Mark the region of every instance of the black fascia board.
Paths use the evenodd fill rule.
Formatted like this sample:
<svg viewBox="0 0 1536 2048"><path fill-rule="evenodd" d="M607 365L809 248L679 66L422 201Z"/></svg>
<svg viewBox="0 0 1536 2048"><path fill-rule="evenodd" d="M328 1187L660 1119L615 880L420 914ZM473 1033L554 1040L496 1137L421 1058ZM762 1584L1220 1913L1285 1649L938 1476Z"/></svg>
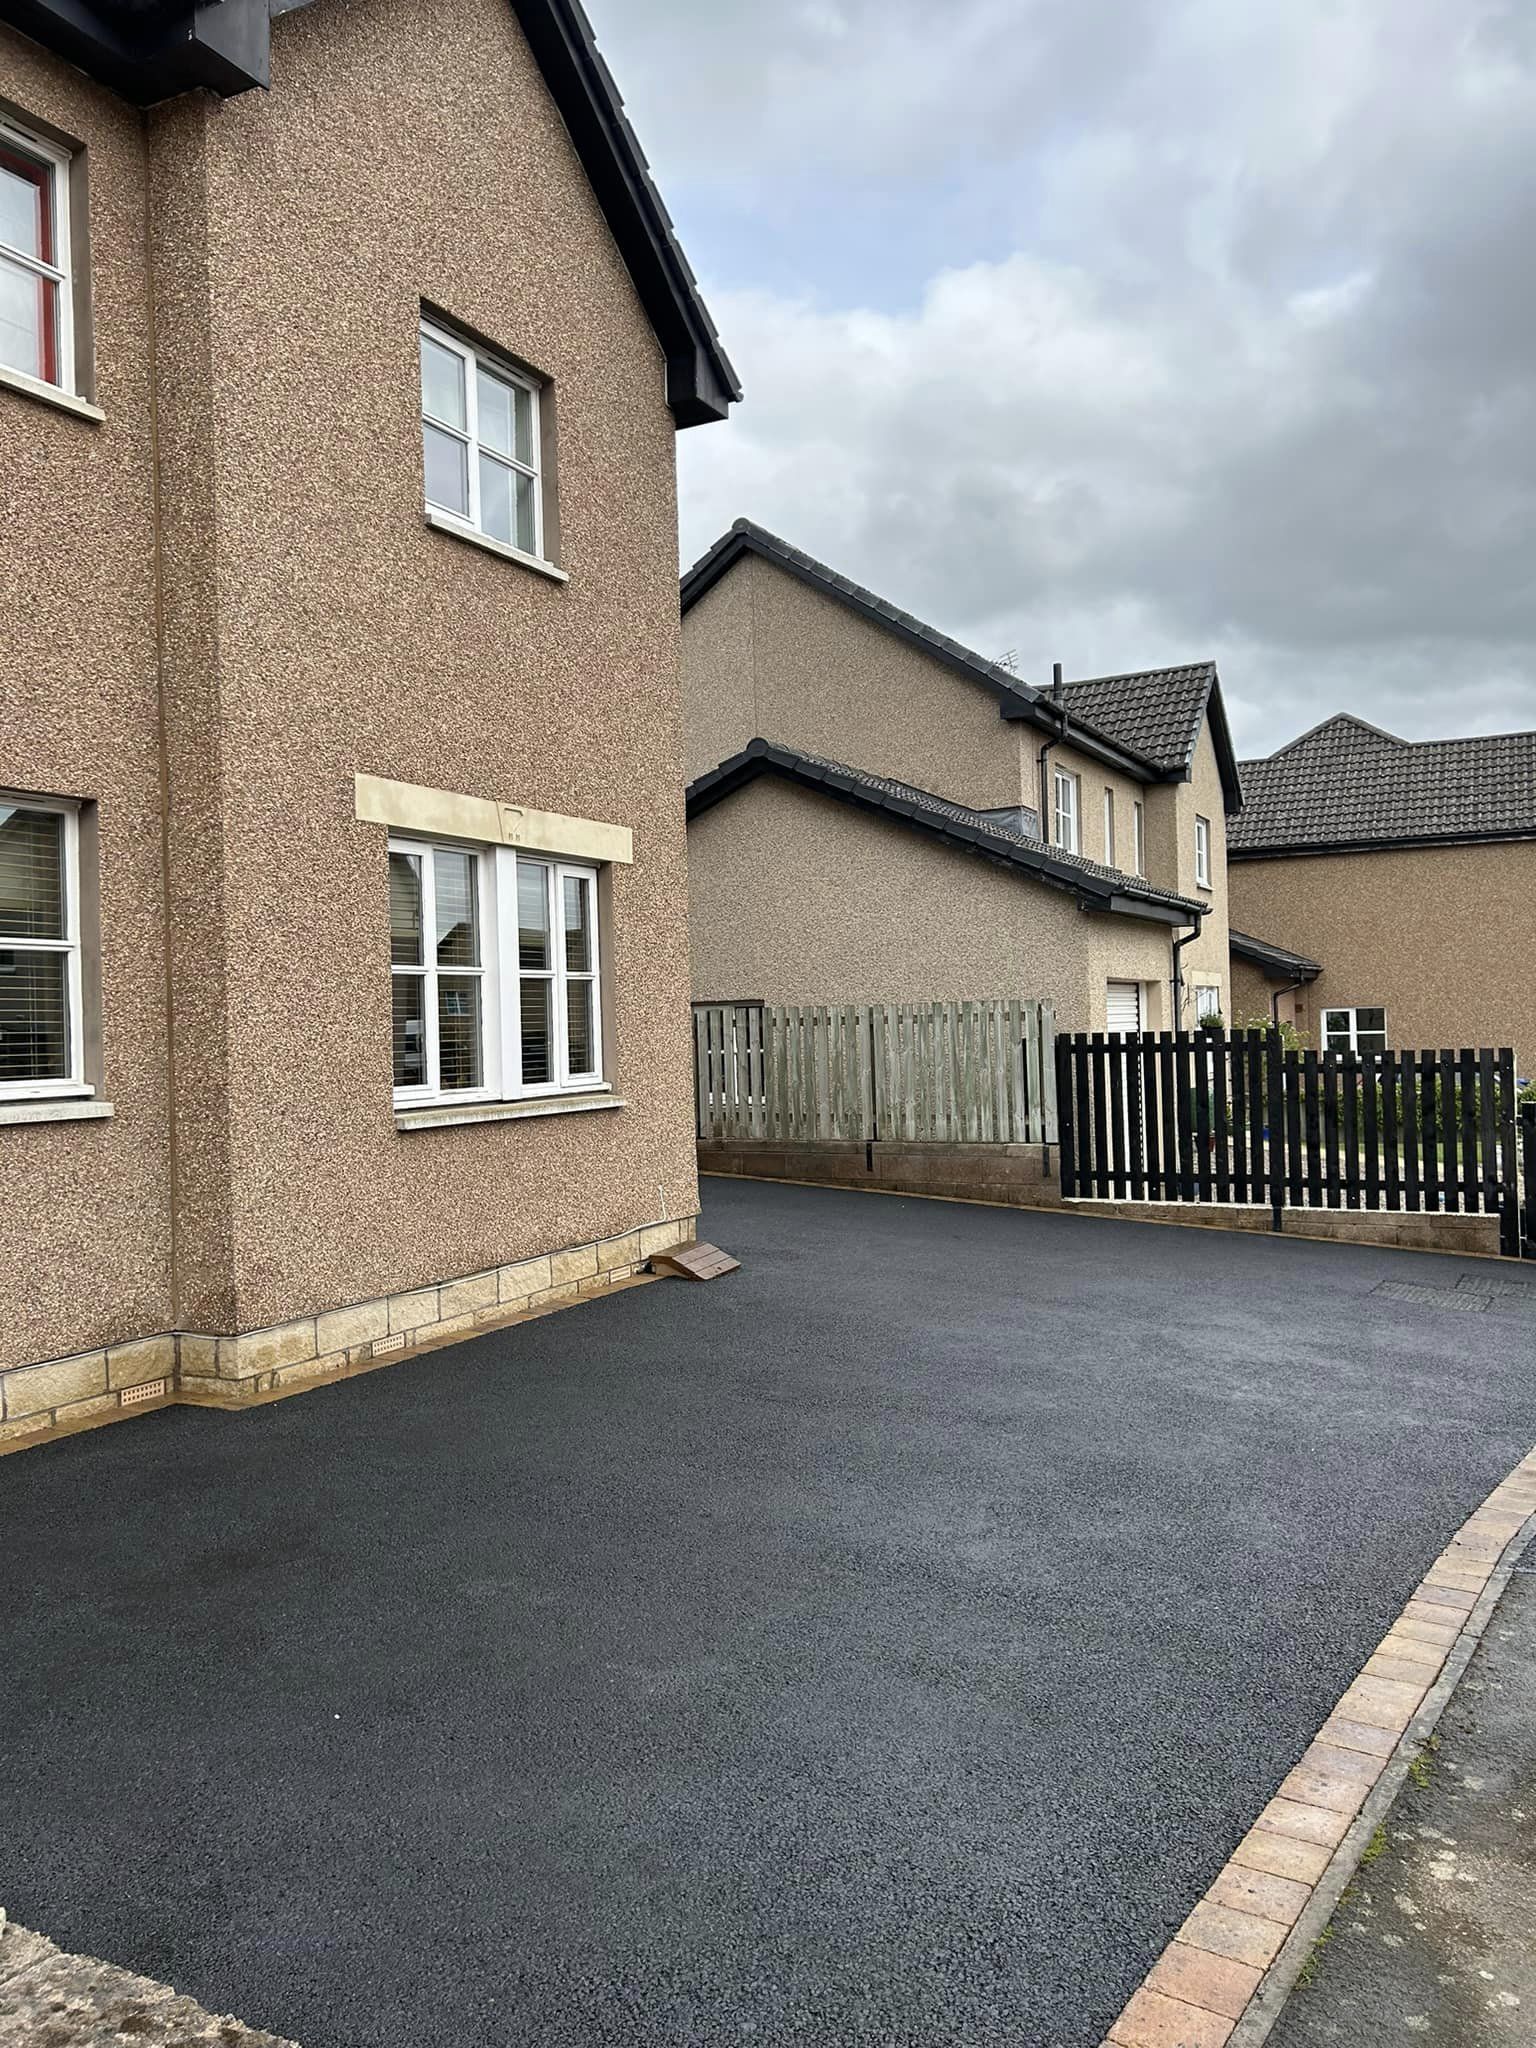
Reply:
<svg viewBox="0 0 1536 2048"><path fill-rule="evenodd" d="M679 429L724 419L743 392L711 321L613 81L578 0L511 0L512 7L565 125L663 351L667 372L667 399Z"/></svg>
<svg viewBox="0 0 1536 2048"><path fill-rule="evenodd" d="M1405 834L1268 844L1248 847L1227 847L1228 862L1317 857L1340 854L1507 844L1536 840L1536 828L1516 827L1504 830L1472 831L1431 834Z"/></svg>
<svg viewBox="0 0 1536 2048"><path fill-rule="evenodd" d="M680 603L683 616L745 555L754 554L962 676L985 687L997 700L1003 720L1027 722L1135 780L1150 784L1185 779L1165 772L1150 760L1110 740L1058 709L1049 698L1021 681L1011 683L992 672L992 666L939 633L910 623L901 613L856 586L849 587L818 572L818 565L768 545L754 532L737 526L719 538L680 580Z"/></svg>
<svg viewBox="0 0 1536 2048"><path fill-rule="evenodd" d="M1019 873L1073 896L1081 908L1179 924L1190 923L1190 908L1180 900L1127 895L1106 879L1051 858L1050 849L999 844L993 835L958 818L947 818L851 775L758 738L730 759L695 779L686 791L686 815L691 821L764 774L776 774L805 788L822 788L874 815L892 817L952 846L958 845L1013 873Z"/></svg>
<svg viewBox="0 0 1536 2048"><path fill-rule="evenodd" d="M145 106L200 87L226 97L269 84L270 0L213 0L213 4L180 3L129 9L79 0L2 0L0 19L52 50L135 105Z"/></svg>

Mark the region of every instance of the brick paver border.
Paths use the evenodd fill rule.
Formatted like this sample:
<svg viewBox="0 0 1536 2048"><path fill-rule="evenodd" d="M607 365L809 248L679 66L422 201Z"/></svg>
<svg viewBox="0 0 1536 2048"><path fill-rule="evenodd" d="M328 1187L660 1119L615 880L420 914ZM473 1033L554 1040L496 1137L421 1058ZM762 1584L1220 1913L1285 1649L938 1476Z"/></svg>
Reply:
<svg viewBox="0 0 1536 2048"><path fill-rule="evenodd" d="M1536 1533L1536 1456L1533 1450L1468 1519L1413 1593L1396 1622L1109 2030L1104 2048L1258 2048L1273 2026L1314 1943L1471 1657L1521 1550Z"/></svg>

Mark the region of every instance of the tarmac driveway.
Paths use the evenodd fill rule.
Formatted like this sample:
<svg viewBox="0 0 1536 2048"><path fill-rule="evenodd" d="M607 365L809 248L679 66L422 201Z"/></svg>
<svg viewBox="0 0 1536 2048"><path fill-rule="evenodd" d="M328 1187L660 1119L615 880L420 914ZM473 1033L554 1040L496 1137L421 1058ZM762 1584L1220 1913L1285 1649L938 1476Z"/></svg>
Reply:
<svg viewBox="0 0 1536 2048"><path fill-rule="evenodd" d="M706 1230L746 1262L719 1284L644 1287L239 1417L181 1409L0 1461L0 1905L61 1943L133 1967L313 2048L442 2048L671 2043L1094 2044L1462 1519L1536 1440L1536 1319L1443 1305L1478 1267L1443 1258L813 1190L709 1181Z"/></svg>

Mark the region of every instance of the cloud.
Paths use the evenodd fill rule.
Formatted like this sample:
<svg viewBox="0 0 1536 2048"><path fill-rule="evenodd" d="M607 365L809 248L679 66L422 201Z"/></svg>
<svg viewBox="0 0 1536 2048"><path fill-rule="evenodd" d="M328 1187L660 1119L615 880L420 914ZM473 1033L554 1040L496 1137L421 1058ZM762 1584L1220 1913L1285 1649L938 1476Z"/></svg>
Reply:
<svg viewBox="0 0 1536 2048"><path fill-rule="evenodd" d="M1536 280L1536 27L1524 0L950 0L940 34L931 9L901 0L801 0L777 10L609 0L594 16L749 393L732 424L680 437L685 560L744 512L989 653L1016 648L1024 674L1089 673L1215 654L1243 748L1262 751L1341 706L1409 735L1536 726Z"/></svg>

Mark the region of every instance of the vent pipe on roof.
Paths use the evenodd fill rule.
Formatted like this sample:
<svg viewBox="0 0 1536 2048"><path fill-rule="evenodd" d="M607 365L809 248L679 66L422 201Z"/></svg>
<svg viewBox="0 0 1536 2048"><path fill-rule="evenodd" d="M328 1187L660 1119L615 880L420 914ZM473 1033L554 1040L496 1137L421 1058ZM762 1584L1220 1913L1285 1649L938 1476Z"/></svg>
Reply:
<svg viewBox="0 0 1536 2048"><path fill-rule="evenodd" d="M1052 845L1052 816L1051 793L1048 781L1048 758L1053 748L1066 736L1067 722L1063 701L1063 681L1062 664L1056 661L1053 665L1050 699L1059 719L1059 730L1056 735L1047 739L1038 752L1038 769L1041 829L1041 840L1044 845Z"/></svg>

